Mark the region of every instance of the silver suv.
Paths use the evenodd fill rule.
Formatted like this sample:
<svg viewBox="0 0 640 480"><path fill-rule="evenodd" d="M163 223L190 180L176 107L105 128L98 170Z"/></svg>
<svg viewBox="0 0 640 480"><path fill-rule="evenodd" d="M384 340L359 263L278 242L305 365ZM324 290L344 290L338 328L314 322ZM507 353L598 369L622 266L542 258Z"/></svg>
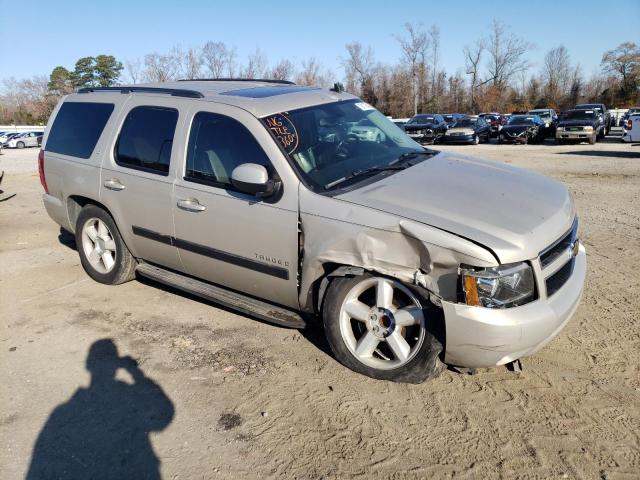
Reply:
<svg viewBox="0 0 640 480"><path fill-rule="evenodd" d="M578 222L573 199L562 184L532 172L463 155L426 150L370 105L344 92L271 81L202 81L87 89L63 98L51 116L38 160L46 210L53 220L74 234L83 267L95 281L117 285L142 275L280 325L299 328L320 318L335 357L347 367L371 377L397 381L420 382L440 371L441 361L457 367L489 367L509 363L539 350L561 331L578 306L586 273L586 254L577 237ZM354 131L366 124L366 135Z"/></svg>

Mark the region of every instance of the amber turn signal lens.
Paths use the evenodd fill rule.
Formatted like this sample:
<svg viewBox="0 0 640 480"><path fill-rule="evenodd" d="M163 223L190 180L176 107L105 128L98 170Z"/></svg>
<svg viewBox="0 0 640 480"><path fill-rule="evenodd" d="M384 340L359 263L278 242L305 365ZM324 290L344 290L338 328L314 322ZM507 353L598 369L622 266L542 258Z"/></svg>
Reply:
<svg viewBox="0 0 640 480"><path fill-rule="evenodd" d="M477 287L476 278L468 275L464 275L463 280L465 295L466 304L476 306L480 306L480 302L478 294Z"/></svg>

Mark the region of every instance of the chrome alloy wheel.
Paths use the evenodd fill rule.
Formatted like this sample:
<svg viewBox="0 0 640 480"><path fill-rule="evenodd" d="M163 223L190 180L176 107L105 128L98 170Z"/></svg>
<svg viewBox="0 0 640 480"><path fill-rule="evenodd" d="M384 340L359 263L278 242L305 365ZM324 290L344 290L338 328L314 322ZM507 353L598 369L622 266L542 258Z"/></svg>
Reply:
<svg viewBox="0 0 640 480"><path fill-rule="evenodd" d="M112 234L106 224L101 220L94 217L86 221L82 229L82 247L85 255L92 268L98 272L104 274L108 273L115 267L116 253L116 244Z"/></svg>
<svg viewBox="0 0 640 480"><path fill-rule="evenodd" d="M409 362L419 350L425 340L425 322L423 310L418 299L410 290L397 281L378 277L364 278L348 292L340 309L340 330L343 341L351 353L362 363L372 368L387 370L397 368Z"/></svg>

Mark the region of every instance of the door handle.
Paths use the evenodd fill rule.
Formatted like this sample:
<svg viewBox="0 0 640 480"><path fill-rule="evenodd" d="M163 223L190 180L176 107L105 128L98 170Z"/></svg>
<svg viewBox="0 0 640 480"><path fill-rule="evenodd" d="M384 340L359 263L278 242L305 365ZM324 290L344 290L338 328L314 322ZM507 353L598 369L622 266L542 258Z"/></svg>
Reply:
<svg viewBox="0 0 640 480"><path fill-rule="evenodd" d="M125 185L122 184L118 179L112 178L113 179L106 180L103 184L105 188L116 191L120 191L125 189Z"/></svg>
<svg viewBox="0 0 640 480"><path fill-rule="evenodd" d="M207 206L200 204L198 200L193 198L187 199L181 199L177 201L177 206L184 210L195 212L200 212L205 210Z"/></svg>

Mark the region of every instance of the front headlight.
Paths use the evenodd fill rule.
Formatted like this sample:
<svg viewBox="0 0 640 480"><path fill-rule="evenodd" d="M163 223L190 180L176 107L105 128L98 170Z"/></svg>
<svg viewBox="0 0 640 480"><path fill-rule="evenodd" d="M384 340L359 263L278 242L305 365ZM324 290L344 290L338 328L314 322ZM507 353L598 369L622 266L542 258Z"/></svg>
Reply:
<svg viewBox="0 0 640 480"><path fill-rule="evenodd" d="M564 127L557 127L557 131L564 131Z"/></svg>
<svg viewBox="0 0 640 480"><path fill-rule="evenodd" d="M468 305L481 306L488 308L503 308L512 307L524 304L534 299L535 291L535 284L532 270L529 264L523 262L478 270L468 269L462 269L462 285L465 296L465 300Z"/></svg>
<svg viewBox="0 0 640 480"><path fill-rule="evenodd" d="M593 131L593 127L591 126L587 126L583 127L584 131Z"/></svg>

